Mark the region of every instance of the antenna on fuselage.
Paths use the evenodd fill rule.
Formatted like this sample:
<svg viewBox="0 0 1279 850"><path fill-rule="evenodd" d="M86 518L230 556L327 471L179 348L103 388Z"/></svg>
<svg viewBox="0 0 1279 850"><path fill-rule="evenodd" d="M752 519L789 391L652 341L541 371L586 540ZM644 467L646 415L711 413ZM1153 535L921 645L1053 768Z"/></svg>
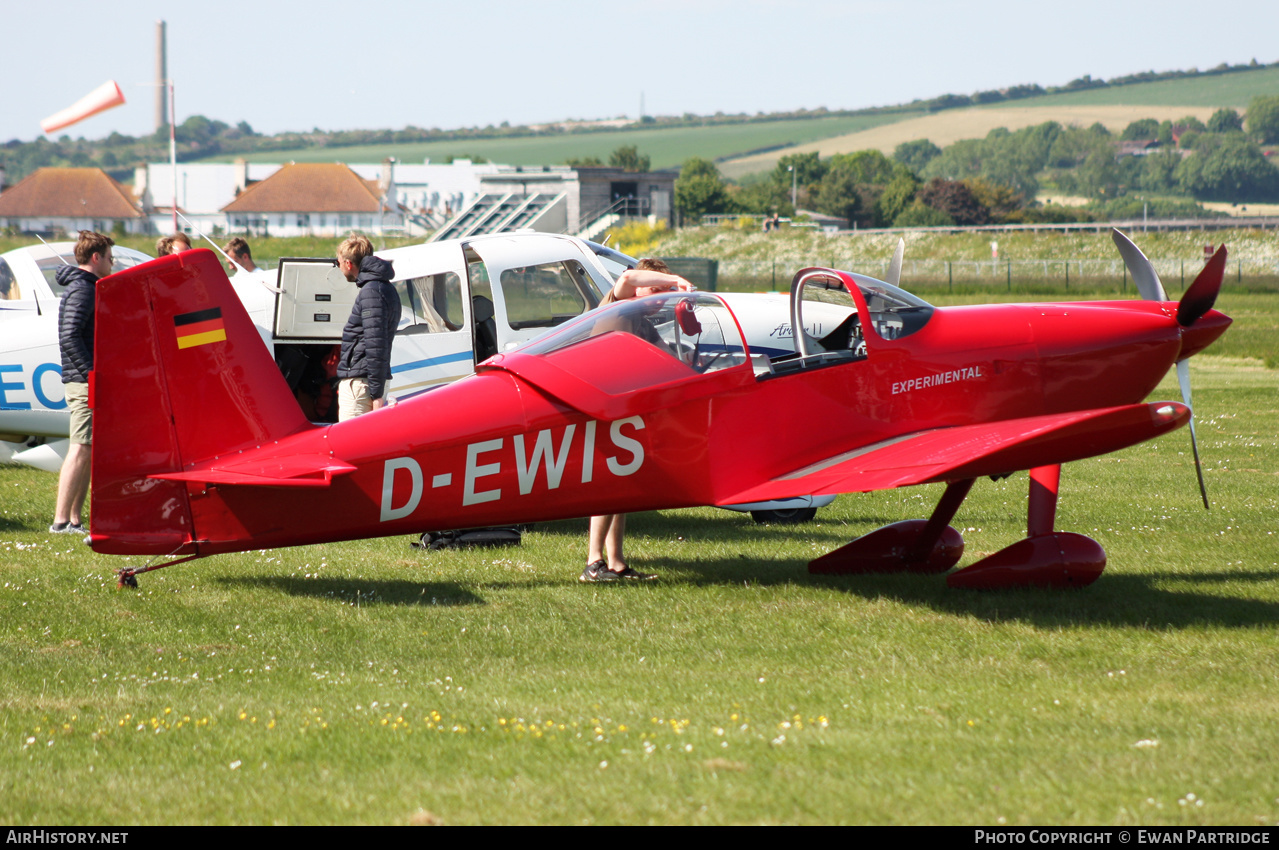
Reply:
<svg viewBox="0 0 1279 850"><path fill-rule="evenodd" d="M64 265L71 265L60 252L59 252L49 243L37 234L36 233L37 239L53 252Z"/></svg>
<svg viewBox="0 0 1279 850"><path fill-rule="evenodd" d="M37 238L59 258L63 265L71 265L60 252L49 243L37 234ZM32 293L38 316L42 316L42 310L38 298L38 293L33 289Z"/></svg>
<svg viewBox="0 0 1279 850"><path fill-rule="evenodd" d="M205 240L232 265L236 268L237 272L247 272L247 270L233 259L219 246L208 236L201 231L198 226L193 223L184 215L180 212L176 213L194 232L197 236Z"/></svg>

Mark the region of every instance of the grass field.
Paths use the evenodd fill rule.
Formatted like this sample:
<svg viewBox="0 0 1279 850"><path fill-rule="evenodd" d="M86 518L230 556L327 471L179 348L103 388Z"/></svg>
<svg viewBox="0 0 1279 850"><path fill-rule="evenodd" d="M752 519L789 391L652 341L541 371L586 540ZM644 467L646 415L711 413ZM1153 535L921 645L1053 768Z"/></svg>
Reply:
<svg viewBox="0 0 1279 850"><path fill-rule="evenodd" d="M1051 121L1084 127L1100 122L1117 135L1132 122L1141 119L1173 120L1192 115L1205 122L1216 109L1211 106L1190 106L1136 103L1098 104L1059 103L1038 105L1042 98L989 106L947 110L929 115L923 115L843 135L824 138L793 147L730 159L720 166L724 174L733 178L772 169L780 157L798 153L818 152L821 157L873 148L890 155L901 143L926 138L941 148L963 139L983 138L993 129L1002 127L1013 131Z"/></svg>
<svg viewBox="0 0 1279 850"><path fill-rule="evenodd" d="M1017 103L1032 107L1130 105L1181 107L1201 106L1246 108L1253 97L1279 94L1279 66L1241 72L1191 78L1158 81L1061 93L1026 99ZM1000 108L1001 104L992 104L990 108Z"/></svg>
<svg viewBox="0 0 1279 850"><path fill-rule="evenodd" d="M110 571L122 562L43 531L52 513L53 475L0 466L0 822L7 824L287 823L872 823L1272 825L1279 821L1274 704L1279 667L1279 551L1275 539L1279 373L1252 359L1203 356L1191 365L1212 512L1200 508L1185 433L1066 467L1057 527L1091 534L1107 548L1111 565L1096 585L1078 592L963 593L947 590L941 577L814 577L804 562L880 525L929 513L937 486L842 498L810 525L757 527L741 516L708 509L636 514L628 541L632 564L662 574L657 584L627 587L580 585L585 522L539 525L517 549L422 554L397 538L218 557L143 576L139 591L116 591ZM1023 535L1026 475L979 483L955 520L968 542L965 565ZM1274 298L1227 293L1220 306L1238 317L1232 336L1277 325ZM1270 342L1252 335L1241 353L1254 357ZM1175 381L1165 381L1154 396L1176 398Z"/></svg>
<svg viewBox="0 0 1279 850"><path fill-rule="evenodd" d="M889 154L902 142L925 138L942 147L962 139L983 137L998 126L1014 130L1048 121L1086 126L1099 122L1118 134L1131 122L1143 118L1174 121L1191 114L1204 121L1219 107L1245 108L1254 96L1279 94L1279 68L1264 68L1253 71L1085 90L951 110L817 140L788 149L736 158L723 164L722 171L733 178L770 169L782 155L817 151L822 156L865 149L877 149Z"/></svg>
<svg viewBox="0 0 1279 850"><path fill-rule="evenodd" d="M871 148L890 152L901 142L924 138L943 146L964 138L982 137L997 126L1014 130L1051 120L1086 126L1098 121L1117 132L1138 118L1175 119L1192 114L1204 120L1219 106L1245 107L1253 97L1279 92L1279 67L1253 71L1064 93L925 115L918 113L828 118L714 126L631 130L545 137L483 139L264 152L243 157L255 162L377 162L390 155L403 162L440 161L449 156L481 156L495 162L516 165L560 164L571 158L597 157L605 161L618 146L633 145L652 158L652 168L671 168L694 156L710 159L730 158L721 168L727 176L736 177L771 169L779 157L791 153L818 151L822 156ZM748 152L783 145L785 150L753 155ZM230 157L215 157L206 161L229 161Z"/></svg>
<svg viewBox="0 0 1279 850"><path fill-rule="evenodd" d="M676 167L692 156L713 159L773 146L799 144L862 130L910 117L910 113L873 116L836 117L722 125L569 134L553 136L463 140L393 145L378 145L263 152L242 157L255 162L378 162L390 155L405 163L419 163L428 158L440 163L448 156L481 156L498 163L514 165L544 165L565 163L570 158L596 157L607 163L610 153L620 146L633 145L650 157L653 169ZM231 161L228 156L206 161Z"/></svg>

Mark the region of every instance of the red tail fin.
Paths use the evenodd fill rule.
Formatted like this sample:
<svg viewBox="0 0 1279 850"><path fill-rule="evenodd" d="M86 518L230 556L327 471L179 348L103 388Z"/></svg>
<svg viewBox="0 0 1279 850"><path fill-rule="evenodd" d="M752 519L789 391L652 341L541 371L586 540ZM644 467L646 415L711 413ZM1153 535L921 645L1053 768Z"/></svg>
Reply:
<svg viewBox="0 0 1279 850"><path fill-rule="evenodd" d="M178 472L194 463L279 439L309 426L213 253L202 249L164 257L102 279L97 288L95 344L92 527L92 548L101 552L196 553L187 490L200 485L149 478L153 474Z"/></svg>

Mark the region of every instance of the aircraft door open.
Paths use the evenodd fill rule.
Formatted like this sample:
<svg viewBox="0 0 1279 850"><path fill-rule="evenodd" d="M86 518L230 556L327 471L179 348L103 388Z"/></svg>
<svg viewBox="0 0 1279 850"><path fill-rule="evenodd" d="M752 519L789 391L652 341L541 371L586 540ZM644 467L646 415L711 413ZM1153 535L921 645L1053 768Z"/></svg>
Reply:
<svg viewBox="0 0 1279 850"><path fill-rule="evenodd" d="M340 341L342 330L351 311L358 290L339 272L336 259L304 258L281 258L277 274L277 294L272 336L279 340L291 340Z"/></svg>
<svg viewBox="0 0 1279 850"><path fill-rule="evenodd" d="M791 320L797 354L802 359L819 357L835 361L866 358L867 352L859 300L843 277L821 270L809 270L798 273L792 285Z"/></svg>

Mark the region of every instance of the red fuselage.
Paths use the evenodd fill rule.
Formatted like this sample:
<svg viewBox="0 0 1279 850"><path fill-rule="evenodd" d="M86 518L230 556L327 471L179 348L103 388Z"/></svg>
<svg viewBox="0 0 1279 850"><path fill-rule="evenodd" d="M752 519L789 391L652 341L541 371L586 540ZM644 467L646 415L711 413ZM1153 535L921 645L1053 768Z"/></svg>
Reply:
<svg viewBox="0 0 1279 850"><path fill-rule="evenodd" d="M96 551L126 554L206 554L426 531L712 504L749 487L830 457L920 431L1142 402L1177 361L1200 350L1223 332L1231 320L1213 310L1188 331L1176 324L1175 304L1125 301L938 308L918 332L889 341L868 332L866 359L759 377L748 364L703 375L645 349L647 342L626 333L602 333L543 356L514 351L488 360L474 377L342 424L305 429L266 444L240 446L246 456L269 458L328 457L355 468L323 486L248 486L148 479L146 449L140 446L134 492L140 513L165 512L173 533L158 535L131 528L127 519L94 518L93 545ZM139 384L137 404L148 404L152 388ZM183 456L185 468L208 459Z"/></svg>

